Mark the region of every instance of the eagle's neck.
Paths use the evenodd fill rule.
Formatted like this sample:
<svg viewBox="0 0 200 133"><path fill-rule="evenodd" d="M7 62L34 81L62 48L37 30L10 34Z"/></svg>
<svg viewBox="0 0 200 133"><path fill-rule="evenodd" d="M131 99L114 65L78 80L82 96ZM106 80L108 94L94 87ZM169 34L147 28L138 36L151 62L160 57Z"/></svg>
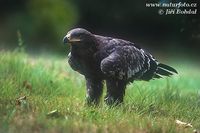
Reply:
<svg viewBox="0 0 200 133"><path fill-rule="evenodd" d="M71 49L71 54L74 56L78 56L82 58L86 58L93 57L93 56L96 52L97 51L96 44L92 42L88 42L82 43L78 42L80 43L72 44Z"/></svg>

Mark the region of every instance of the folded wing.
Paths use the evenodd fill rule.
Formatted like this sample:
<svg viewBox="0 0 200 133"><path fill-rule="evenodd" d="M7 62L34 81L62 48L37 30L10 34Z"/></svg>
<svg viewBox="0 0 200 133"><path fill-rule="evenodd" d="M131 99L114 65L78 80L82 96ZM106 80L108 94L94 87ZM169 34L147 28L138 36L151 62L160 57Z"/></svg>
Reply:
<svg viewBox="0 0 200 133"><path fill-rule="evenodd" d="M162 78L162 76L169 76L175 73L177 73L176 70L169 66L160 63L150 54L146 52L142 49L139 49L133 46L128 45L130 46L123 46L119 47L114 51L107 57L101 61L101 70L105 75L122 80L134 80L132 79L141 80L145 80L147 81L154 78Z"/></svg>

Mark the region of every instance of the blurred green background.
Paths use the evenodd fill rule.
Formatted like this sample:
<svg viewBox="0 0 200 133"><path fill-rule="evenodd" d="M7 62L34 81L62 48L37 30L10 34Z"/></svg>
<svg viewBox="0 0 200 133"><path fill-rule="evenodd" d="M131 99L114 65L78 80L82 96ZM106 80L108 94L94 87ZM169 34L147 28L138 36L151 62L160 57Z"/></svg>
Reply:
<svg viewBox="0 0 200 133"><path fill-rule="evenodd" d="M76 27L80 27L85 28L94 33L126 39L139 44L149 50L150 52L155 51L159 54L165 56L165 54L172 55L178 55L192 56L197 58L200 56L199 52L200 46L200 19L199 12L195 15L159 15L158 12L159 8L147 8L146 3L160 2L164 1L154 0L148 2L137 0L136 1L130 0L74 0L1 0L0 5L0 49L12 49L16 47L18 42L17 32L20 31L26 50L33 53L44 52L57 52L59 53L66 52L66 48L62 44L62 39L67 32L69 30ZM193 2L197 3L197 1L185 1L183 2ZM174 2L179 2L180 0L171 1ZM165 0L167 3L171 0Z"/></svg>

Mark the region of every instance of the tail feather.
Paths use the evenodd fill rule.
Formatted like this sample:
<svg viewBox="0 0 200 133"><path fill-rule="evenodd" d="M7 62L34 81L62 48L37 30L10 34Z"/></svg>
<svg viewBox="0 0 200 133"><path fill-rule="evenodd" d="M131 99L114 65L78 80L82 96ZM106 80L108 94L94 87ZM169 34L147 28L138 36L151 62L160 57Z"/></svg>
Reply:
<svg viewBox="0 0 200 133"><path fill-rule="evenodd" d="M154 75L154 78L161 78L163 76L170 76L174 74L178 74L178 73L175 69L170 66L160 63L159 63L157 67L157 69Z"/></svg>
<svg viewBox="0 0 200 133"><path fill-rule="evenodd" d="M159 67L158 66L156 73L157 73L164 76L168 76L173 75L173 72L169 71L169 70Z"/></svg>
<svg viewBox="0 0 200 133"><path fill-rule="evenodd" d="M160 63L159 62L158 67L159 67L163 68L172 72L178 74L178 73L175 69L170 66Z"/></svg>
<svg viewBox="0 0 200 133"><path fill-rule="evenodd" d="M163 78L161 75L156 73L154 76L154 78Z"/></svg>

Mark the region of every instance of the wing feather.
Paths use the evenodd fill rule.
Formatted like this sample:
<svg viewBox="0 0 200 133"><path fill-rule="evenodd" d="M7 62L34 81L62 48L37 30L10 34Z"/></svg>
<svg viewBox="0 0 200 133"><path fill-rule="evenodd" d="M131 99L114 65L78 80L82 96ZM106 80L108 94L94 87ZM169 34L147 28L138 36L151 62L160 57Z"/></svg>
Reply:
<svg viewBox="0 0 200 133"><path fill-rule="evenodd" d="M103 73L109 76L112 76L119 79L129 79L134 77L138 77L142 74L145 63L145 55L140 50L133 46L123 46L119 47L112 53L107 57L101 61L101 69Z"/></svg>
<svg viewBox="0 0 200 133"><path fill-rule="evenodd" d="M102 54L101 66L101 70L105 75L120 79L131 81L135 79L140 80L144 80L148 81L155 78L161 78L164 76L169 76L177 72L175 69L167 65L159 63L151 54L145 51L144 50L133 43L124 40L112 38L103 38L107 41L104 41L103 50L102 50L104 54Z"/></svg>

